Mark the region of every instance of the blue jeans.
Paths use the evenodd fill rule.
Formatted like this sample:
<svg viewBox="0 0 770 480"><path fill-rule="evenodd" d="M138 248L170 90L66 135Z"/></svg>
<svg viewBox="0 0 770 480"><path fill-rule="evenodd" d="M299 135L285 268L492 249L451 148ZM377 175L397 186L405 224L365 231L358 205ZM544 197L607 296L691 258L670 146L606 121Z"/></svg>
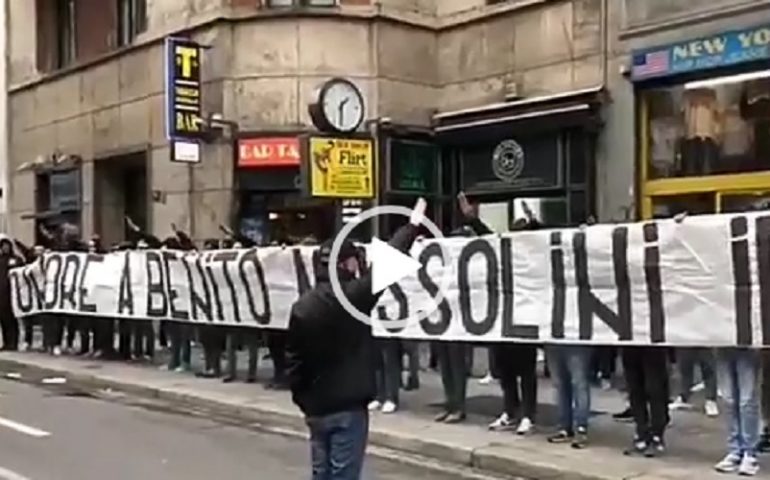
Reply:
<svg viewBox="0 0 770 480"><path fill-rule="evenodd" d="M338 413L320 417L309 417L305 420L310 430L312 463L312 480L357 480L361 477L368 435L369 425L368 410L362 409Z"/></svg>
<svg viewBox="0 0 770 480"><path fill-rule="evenodd" d="M557 396L557 403L559 414L559 428L569 433L574 433L576 429L587 429L590 413L590 380L589 382L592 347L571 346L552 346L547 349L548 363Z"/></svg>
<svg viewBox="0 0 770 480"><path fill-rule="evenodd" d="M730 453L741 456L746 455L756 456L756 449L760 433L759 394L758 388L760 360L758 351L747 349L726 349L718 351L718 376L720 388L728 406L728 448Z"/></svg>

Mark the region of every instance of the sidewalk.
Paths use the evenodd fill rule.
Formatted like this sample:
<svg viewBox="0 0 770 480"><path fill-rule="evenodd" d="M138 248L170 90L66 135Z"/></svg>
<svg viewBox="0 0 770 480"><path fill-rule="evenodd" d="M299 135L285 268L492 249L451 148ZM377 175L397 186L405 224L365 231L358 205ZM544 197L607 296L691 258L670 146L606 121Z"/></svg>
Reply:
<svg viewBox="0 0 770 480"><path fill-rule="evenodd" d="M724 418L709 419L699 412L676 412L667 438L669 453L664 459L641 459L624 457L621 452L630 442L633 426L612 421L611 414L624 408L623 395L615 391L593 390L593 411L589 448L583 451L547 444L544 435L551 432L555 413L553 390L546 380L540 382L538 433L528 437L518 437L511 433L491 433L485 427L499 412L501 399L498 385L481 386L476 379L469 380L469 421L460 425L437 424L431 420L443 398L438 377L434 372L422 372L421 389L415 392L402 392L401 410L393 415L375 414L372 421L371 444L492 472L534 479L576 479L585 480L726 478L713 472L711 466L724 455ZM301 433L305 432L304 422L287 393L267 390L261 385L238 383L224 384L219 380L199 379L192 375L162 371L155 367L63 357L55 357L34 353L4 353L0 354L0 374L18 372L25 376L64 375L73 383L94 388L110 388L140 396L157 398L207 410L240 419L242 423ZM260 381L268 378L269 370L260 371ZM770 461L763 461L763 467L770 470Z"/></svg>

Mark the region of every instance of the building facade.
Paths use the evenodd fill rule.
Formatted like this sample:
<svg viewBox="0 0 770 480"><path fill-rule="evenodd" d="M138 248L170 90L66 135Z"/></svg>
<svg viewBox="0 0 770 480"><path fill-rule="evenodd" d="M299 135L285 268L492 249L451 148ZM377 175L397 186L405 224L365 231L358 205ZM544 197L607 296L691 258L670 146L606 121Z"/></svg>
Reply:
<svg viewBox="0 0 770 480"><path fill-rule="evenodd" d="M351 80L364 94L367 120L358 133L375 139L378 177L376 198L362 203L410 203L418 194L431 198L432 214L446 229L457 222L453 196L462 188L481 201L484 218L502 229L519 216L532 213L551 225L577 224L592 216L608 222L652 215L661 192L694 192L687 178L661 179L648 152L654 149L650 116L658 107L657 92L676 84L675 74L646 79L631 74L639 52L737 29L759 27L751 22L770 2L691 0L677 2L618 0L140 0L9 0L9 132L8 179L9 228L18 238L33 241L37 227L67 220L78 223L85 234L98 233L109 243L125 237L124 216L161 238L170 233L172 224L200 239L219 235L219 225L228 225L270 240L318 235L335 222L334 202L304 195L300 138L314 130L307 108L318 86L334 76ZM164 39L171 36L188 38L204 44L202 110L236 126L202 146L200 164L173 163L165 130ZM713 178L729 185L731 172L721 172ZM702 79L695 70L686 81Z"/></svg>
<svg viewBox="0 0 770 480"><path fill-rule="evenodd" d="M621 38L632 54L629 74L633 86L636 111L637 174L639 183L640 216L644 218L667 217L681 211L693 213L715 213L767 208L770 203L770 80L770 2L690 1L681 6L663 2L628 2L628 15Z"/></svg>

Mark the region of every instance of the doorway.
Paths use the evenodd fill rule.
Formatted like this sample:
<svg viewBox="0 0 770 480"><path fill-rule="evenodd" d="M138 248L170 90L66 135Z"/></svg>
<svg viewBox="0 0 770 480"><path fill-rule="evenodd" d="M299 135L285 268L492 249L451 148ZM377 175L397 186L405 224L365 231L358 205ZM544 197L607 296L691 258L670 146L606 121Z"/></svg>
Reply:
<svg viewBox="0 0 770 480"><path fill-rule="evenodd" d="M116 244L129 238L125 218L129 217L144 231L148 231L148 220L147 159L145 152L131 154L96 160L94 171L94 231L101 237L103 245L107 246Z"/></svg>

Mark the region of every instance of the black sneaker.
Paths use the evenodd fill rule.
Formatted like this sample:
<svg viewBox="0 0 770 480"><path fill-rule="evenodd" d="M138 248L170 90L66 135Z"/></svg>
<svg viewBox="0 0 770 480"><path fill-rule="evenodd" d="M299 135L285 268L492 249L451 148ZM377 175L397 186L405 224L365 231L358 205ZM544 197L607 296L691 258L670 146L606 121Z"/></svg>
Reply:
<svg viewBox="0 0 770 480"><path fill-rule="evenodd" d="M630 406L623 411L619 413L613 414L612 418L617 421L627 423L633 422L634 417Z"/></svg>
<svg viewBox="0 0 770 480"><path fill-rule="evenodd" d="M577 449L585 449L588 445L588 439L587 430L584 428L579 428L573 439L571 444L572 448Z"/></svg>
<svg viewBox="0 0 770 480"><path fill-rule="evenodd" d="M555 444L559 444L570 443L573 439L574 435L570 432L562 430L551 436L546 440L550 443Z"/></svg>
<svg viewBox="0 0 770 480"><path fill-rule="evenodd" d="M770 452L770 429L765 429L762 434L756 448L759 453L765 453Z"/></svg>
<svg viewBox="0 0 770 480"><path fill-rule="evenodd" d="M662 438L657 436L653 436L646 449L644 453L645 457L650 458L661 456L665 453L665 444Z"/></svg>
<svg viewBox="0 0 770 480"><path fill-rule="evenodd" d="M627 456L631 456L644 455L648 448L648 444L645 440L639 439L637 436L634 440L631 446L626 449L623 453Z"/></svg>

